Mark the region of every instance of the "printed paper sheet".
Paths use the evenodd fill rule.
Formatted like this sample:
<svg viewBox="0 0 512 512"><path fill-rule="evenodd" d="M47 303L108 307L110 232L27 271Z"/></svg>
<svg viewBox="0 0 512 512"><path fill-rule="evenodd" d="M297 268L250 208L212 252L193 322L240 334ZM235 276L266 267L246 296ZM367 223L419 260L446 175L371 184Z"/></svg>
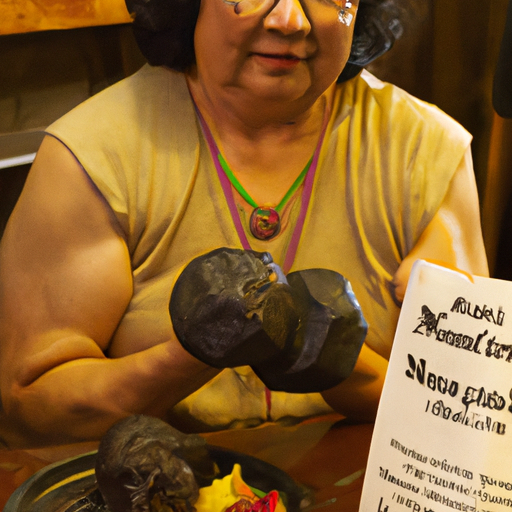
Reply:
<svg viewBox="0 0 512 512"><path fill-rule="evenodd" d="M401 313L373 436L363 490L360 512L452 512L458 510L468 512L500 512L512 510L512 282L467 276L421 260L415 264Z"/></svg>

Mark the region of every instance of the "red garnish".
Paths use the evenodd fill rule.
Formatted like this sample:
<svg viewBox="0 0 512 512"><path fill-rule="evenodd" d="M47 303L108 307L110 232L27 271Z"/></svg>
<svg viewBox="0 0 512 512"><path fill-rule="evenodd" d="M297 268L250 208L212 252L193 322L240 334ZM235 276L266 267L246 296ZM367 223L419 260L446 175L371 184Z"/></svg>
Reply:
<svg viewBox="0 0 512 512"><path fill-rule="evenodd" d="M272 491L256 502L252 502L244 498L240 500L226 510L225 512L274 512L278 502L279 496L277 491Z"/></svg>
<svg viewBox="0 0 512 512"><path fill-rule="evenodd" d="M225 512L245 512L250 511L253 504L253 503L246 499L240 499L240 500L235 503L235 504L228 508Z"/></svg>

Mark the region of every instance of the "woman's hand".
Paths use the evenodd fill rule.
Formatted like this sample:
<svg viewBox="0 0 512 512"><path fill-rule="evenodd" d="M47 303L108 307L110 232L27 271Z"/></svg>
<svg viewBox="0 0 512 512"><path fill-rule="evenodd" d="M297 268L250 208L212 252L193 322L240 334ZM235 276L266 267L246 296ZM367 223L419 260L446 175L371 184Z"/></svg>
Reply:
<svg viewBox="0 0 512 512"><path fill-rule="evenodd" d="M105 354L112 336L132 296L132 275L127 247L112 212L71 153L56 139L47 136L43 143L6 229L0 248L0 387L1 394L0 437L10 446L59 444L100 438L111 424L123 417L138 412L160 415L215 375L216 371L201 363L185 352L174 338L146 350L116 359L109 359Z"/></svg>

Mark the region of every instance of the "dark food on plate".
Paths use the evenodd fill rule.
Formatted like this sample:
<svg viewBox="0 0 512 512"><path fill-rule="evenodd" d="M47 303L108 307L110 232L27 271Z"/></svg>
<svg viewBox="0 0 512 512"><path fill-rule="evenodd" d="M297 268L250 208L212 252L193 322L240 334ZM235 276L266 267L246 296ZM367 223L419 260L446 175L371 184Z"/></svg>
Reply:
<svg viewBox="0 0 512 512"><path fill-rule="evenodd" d="M156 503L174 512L192 512L199 495L199 487L210 484L219 470L209 456L206 441L199 436L185 434L175 429L165 422L156 418L140 415L135 415L122 420L113 426L102 439L99 447L95 469L98 487L106 504L112 512L148 512L152 510L151 503Z"/></svg>

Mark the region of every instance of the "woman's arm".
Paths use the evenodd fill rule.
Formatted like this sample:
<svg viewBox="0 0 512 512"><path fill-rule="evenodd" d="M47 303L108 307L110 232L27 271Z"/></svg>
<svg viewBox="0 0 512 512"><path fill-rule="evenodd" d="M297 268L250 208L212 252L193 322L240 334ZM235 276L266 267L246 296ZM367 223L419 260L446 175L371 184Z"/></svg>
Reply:
<svg viewBox="0 0 512 512"><path fill-rule="evenodd" d="M433 260L450 267L454 267L474 275L488 277L489 274L481 227L479 199L474 173L470 149L468 148L452 179L447 193L438 211L428 225L418 241L411 251L403 260L394 276L393 283L397 300L402 303L411 271L415 261L419 259L426 259Z"/></svg>
<svg viewBox="0 0 512 512"><path fill-rule="evenodd" d="M480 223L479 203L470 150L468 149L451 182L447 193L439 209L412 250L402 261L393 279L396 297L399 302L403 301L412 266L417 259L426 259L433 260L450 267L455 267L475 275L488 276L488 270ZM352 419L359 421L374 421L387 367L387 361L364 344L355 368L350 377L336 387L322 394L324 399L336 410Z"/></svg>
<svg viewBox="0 0 512 512"><path fill-rule="evenodd" d="M323 398L331 407L351 420L359 422L374 422L387 369L388 361L370 348L364 343L353 371L347 379L337 386L322 393Z"/></svg>
<svg viewBox="0 0 512 512"><path fill-rule="evenodd" d="M132 295L132 277L127 247L110 209L70 152L57 139L46 137L30 172L24 189L10 219L0 246L0 389L1 393L0 436L9 446L55 444L100 438L110 425L122 417L135 413L163 415L165 411L215 375L216 371L201 363L185 352L174 338L141 352L117 359L110 359L103 355Z"/></svg>

